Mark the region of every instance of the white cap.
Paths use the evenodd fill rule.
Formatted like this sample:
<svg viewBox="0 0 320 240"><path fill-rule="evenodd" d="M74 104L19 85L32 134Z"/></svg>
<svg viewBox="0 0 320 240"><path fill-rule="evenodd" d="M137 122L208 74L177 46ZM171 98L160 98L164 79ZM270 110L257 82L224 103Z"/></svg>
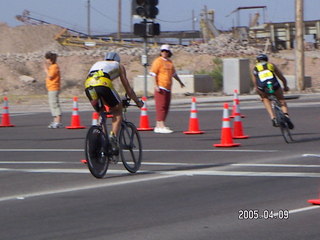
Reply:
<svg viewBox="0 0 320 240"><path fill-rule="evenodd" d="M168 44L165 44L160 47L161 52L162 50L166 50L171 52L170 47Z"/></svg>

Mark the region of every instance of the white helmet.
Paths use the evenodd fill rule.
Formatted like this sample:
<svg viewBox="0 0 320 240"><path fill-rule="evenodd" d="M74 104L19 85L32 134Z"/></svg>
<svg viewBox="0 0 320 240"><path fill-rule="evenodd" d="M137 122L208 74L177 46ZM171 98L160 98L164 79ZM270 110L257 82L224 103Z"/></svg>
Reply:
<svg viewBox="0 0 320 240"><path fill-rule="evenodd" d="M119 57L118 53L114 52L108 52L107 54L106 52L105 59L105 60L110 61L115 61L120 62L120 55Z"/></svg>

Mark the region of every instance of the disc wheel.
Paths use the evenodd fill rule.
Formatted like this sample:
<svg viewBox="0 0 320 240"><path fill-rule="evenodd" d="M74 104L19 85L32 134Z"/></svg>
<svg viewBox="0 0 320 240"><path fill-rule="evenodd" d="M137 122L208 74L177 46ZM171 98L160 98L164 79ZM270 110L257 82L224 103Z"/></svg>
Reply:
<svg viewBox="0 0 320 240"><path fill-rule="evenodd" d="M130 122L123 122L122 125L119 136L120 155L124 166L129 172L134 173L138 171L141 165L142 157L142 148L141 141L139 133L136 128L135 125Z"/></svg>
<svg viewBox="0 0 320 240"><path fill-rule="evenodd" d="M288 125L286 121L284 120L286 119L282 119L279 125L282 135L286 143L289 143L294 141L291 135L290 128L289 130Z"/></svg>
<svg viewBox="0 0 320 240"><path fill-rule="evenodd" d="M105 136L102 131L101 127L97 126L91 126L87 133L85 145L85 151L87 163L89 169L92 175L97 178L103 178L105 175L107 171L109 163L109 160L107 156L106 157L106 152L104 148L106 140Z"/></svg>

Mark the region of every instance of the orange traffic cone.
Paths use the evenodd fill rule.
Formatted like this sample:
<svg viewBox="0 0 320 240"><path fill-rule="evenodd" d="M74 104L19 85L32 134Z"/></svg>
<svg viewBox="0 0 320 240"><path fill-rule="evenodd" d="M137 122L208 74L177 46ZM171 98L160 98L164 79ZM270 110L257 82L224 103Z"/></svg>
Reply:
<svg viewBox="0 0 320 240"><path fill-rule="evenodd" d="M106 112L110 114L107 114L107 118L113 118L113 114L110 113L110 108L106 105L104 105Z"/></svg>
<svg viewBox="0 0 320 240"><path fill-rule="evenodd" d="M93 112L92 115L92 125L98 125L99 113L97 112Z"/></svg>
<svg viewBox="0 0 320 240"><path fill-rule="evenodd" d="M243 130L243 128L240 113L239 106L237 103L235 111L235 116L233 124L233 138L236 139L244 139L249 137L250 136L244 135Z"/></svg>
<svg viewBox="0 0 320 240"><path fill-rule="evenodd" d="M8 98L6 97L4 97L3 109L2 120L0 127L13 127L16 125L12 125L10 122L9 108L8 103Z"/></svg>
<svg viewBox="0 0 320 240"><path fill-rule="evenodd" d="M213 144L213 146L218 147L231 147L240 146L240 143L234 143L232 137L232 133L230 125L230 120L228 110L229 112L228 107L229 109L228 103L225 103L224 106L222 124L221 139L221 143L219 144Z"/></svg>
<svg viewBox="0 0 320 240"><path fill-rule="evenodd" d="M154 129L152 128L151 128L149 124L149 120L147 112L147 102L146 104L147 99L146 97L142 97L142 100L144 103L143 107L141 108L140 123L140 127L136 129L140 131L151 131Z"/></svg>
<svg viewBox="0 0 320 240"><path fill-rule="evenodd" d="M240 101L238 95L238 90L234 90L234 95L233 104L232 113L230 117L230 118L234 118L235 116L237 105L239 109L239 113L240 111ZM243 115L239 115L243 118L246 116Z"/></svg>
<svg viewBox="0 0 320 240"><path fill-rule="evenodd" d="M71 120L71 124L70 126L66 126L67 129L81 129L85 128L85 126L81 126L80 121L80 116L78 114L78 99L79 98L75 97L73 99L73 110Z"/></svg>
<svg viewBox="0 0 320 240"><path fill-rule="evenodd" d="M320 205L320 198L318 199L312 199L308 200L308 202L314 205Z"/></svg>
<svg viewBox="0 0 320 240"><path fill-rule="evenodd" d="M203 134L204 132L205 131L200 131L198 118L197 117L197 112L198 112L196 108L196 98L194 97L193 96L192 101L190 113L189 125L189 129L190 130L182 132L185 134Z"/></svg>
<svg viewBox="0 0 320 240"><path fill-rule="evenodd" d="M320 193L319 195L319 199L312 199L308 200L308 202L314 205L320 205Z"/></svg>

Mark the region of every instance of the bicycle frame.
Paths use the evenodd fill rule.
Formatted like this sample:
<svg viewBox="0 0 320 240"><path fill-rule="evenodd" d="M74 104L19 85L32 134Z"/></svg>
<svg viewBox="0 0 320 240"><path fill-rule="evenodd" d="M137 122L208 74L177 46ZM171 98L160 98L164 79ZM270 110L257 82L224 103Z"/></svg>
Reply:
<svg viewBox="0 0 320 240"><path fill-rule="evenodd" d="M285 114L284 114L282 110L280 101L272 94L271 93L268 97L271 102L272 108L276 118L277 123L280 128L282 135L286 143L292 142L293 140L287 123Z"/></svg>
<svg viewBox="0 0 320 240"><path fill-rule="evenodd" d="M129 172L134 173L139 170L141 164L142 154L142 149L140 137L136 127L134 124L128 121L125 114L128 106L136 106L130 104L130 99L127 98L122 101L123 107L121 127L118 135L119 151L119 155L114 153L111 146L107 126L107 116L109 113L104 111L100 112L100 124L91 126L87 133L85 149L86 157L91 174L97 178L103 178L107 171L108 170L109 162L118 163L120 156L124 166Z"/></svg>

